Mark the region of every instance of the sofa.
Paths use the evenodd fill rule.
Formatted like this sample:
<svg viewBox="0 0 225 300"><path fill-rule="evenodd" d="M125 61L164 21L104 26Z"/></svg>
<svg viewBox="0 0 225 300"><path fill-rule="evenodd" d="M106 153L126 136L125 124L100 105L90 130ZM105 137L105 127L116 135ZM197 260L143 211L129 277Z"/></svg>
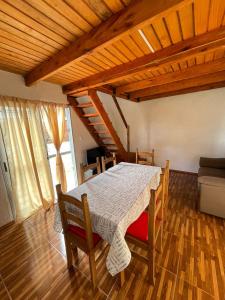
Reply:
<svg viewBox="0 0 225 300"><path fill-rule="evenodd" d="M200 195L200 200L199 207L202 212L223 218L225 218L225 158L209 158L201 157L199 164L200 167L198 173L198 183Z"/></svg>

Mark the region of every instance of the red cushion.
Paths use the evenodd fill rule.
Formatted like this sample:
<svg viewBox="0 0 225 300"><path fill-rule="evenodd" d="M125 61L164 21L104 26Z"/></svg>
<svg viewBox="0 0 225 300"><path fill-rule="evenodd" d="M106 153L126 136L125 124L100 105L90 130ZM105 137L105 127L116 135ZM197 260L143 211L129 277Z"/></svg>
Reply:
<svg viewBox="0 0 225 300"><path fill-rule="evenodd" d="M126 234L127 234L136 238L143 241L147 241L148 239L148 212L144 211L137 220L132 223L128 228ZM156 226L159 226L161 222L161 220L157 215L156 220Z"/></svg>
<svg viewBox="0 0 225 300"><path fill-rule="evenodd" d="M79 236L81 238L86 240L87 236L86 235L86 231L82 228L78 226L74 225L69 225L68 227L68 231L73 234ZM95 247L97 244L101 239L101 238L98 234L94 233L93 234L93 242Z"/></svg>
<svg viewBox="0 0 225 300"><path fill-rule="evenodd" d="M132 223L128 228L127 230L127 234L132 236L138 239L143 241L147 241L148 239L148 212L144 211L137 220Z"/></svg>

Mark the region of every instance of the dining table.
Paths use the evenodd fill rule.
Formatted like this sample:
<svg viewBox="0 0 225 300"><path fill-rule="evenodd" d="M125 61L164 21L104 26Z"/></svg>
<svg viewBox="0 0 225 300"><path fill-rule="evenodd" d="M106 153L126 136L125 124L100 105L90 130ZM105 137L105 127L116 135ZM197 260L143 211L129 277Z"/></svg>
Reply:
<svg viewBox="0 0 225 300"><path fill-rule="evenodd" d="M67 194L81 201L81 194L86 193L88 201L92 225L93 232L97 233L101 238L109 243L109 249L106 260L106 266L110 274L113 276L124 270L129 265L131 258L131 253L125 239L125 235L128 227L139 217L149 204L151 193L151 189L156 190L160 182L161 168L156 166L142 165L132 163L122 162L94 177L70 191ZM58 232L62 232L62 226L59 209L56 203L54 225L54 229ZM71 213L77 215L81 213L69 202L66 206L66 210Z"/></svg>

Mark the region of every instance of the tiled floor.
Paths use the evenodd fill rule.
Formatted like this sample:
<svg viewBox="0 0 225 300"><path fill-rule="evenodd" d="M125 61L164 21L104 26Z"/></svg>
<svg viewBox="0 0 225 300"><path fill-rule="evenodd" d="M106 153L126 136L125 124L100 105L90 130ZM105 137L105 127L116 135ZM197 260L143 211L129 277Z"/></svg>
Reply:
<svg viewBox="0 0 225 300"><path fill-rule="evenodd" d="M66 266L65 252L62 234L55 233L52 226L54 215L53 211L45 214L41 211L21 224L12 226L0 232L0 299L112 299L195 299L199 300L216 299L225 299L225 221L199 212L194 208L197 200L197 176L177 173L172 173L170 183L170 203L168 219L165 228L163 254L157 254L157 277L155 286L150 286L146 278L147 266L134 259L126 270L126 282L123 288L119 290L118 279L110 276L107 272L105 265L105 257L99 262L98 270L99 289L95 295L92 294L89 273L88 261L86 255L79 251L79 257L75 262L74 272L68 272Z"/></svg>

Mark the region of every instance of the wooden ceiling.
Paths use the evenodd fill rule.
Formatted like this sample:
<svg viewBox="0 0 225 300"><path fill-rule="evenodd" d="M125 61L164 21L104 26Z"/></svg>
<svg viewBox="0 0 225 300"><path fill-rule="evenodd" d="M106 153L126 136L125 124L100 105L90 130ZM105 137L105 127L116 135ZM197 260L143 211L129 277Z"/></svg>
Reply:
<svg viewBox="0 0 225 300"><path fill-rule="evenodd" d="M126 0L0 0L0 69L21 74L25 77L25 81L28 86L41 80L45 80L63 85L64 92L71 95L79 95L89 89L96 88L135 101L148 100L166 96L225 86L225 0L219 0Z"/></svg>

